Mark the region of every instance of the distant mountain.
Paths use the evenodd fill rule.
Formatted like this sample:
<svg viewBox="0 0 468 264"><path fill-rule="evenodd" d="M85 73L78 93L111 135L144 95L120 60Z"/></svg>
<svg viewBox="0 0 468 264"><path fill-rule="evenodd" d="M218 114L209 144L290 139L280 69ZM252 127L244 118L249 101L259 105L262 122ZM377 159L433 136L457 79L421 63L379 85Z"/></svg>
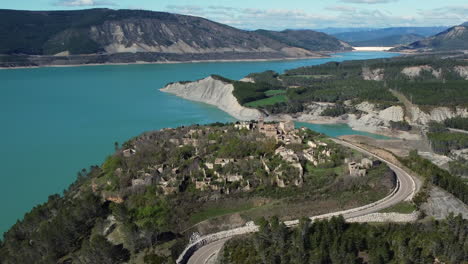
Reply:
<svg viewBox="0 0 468 264"><path fill-rule="evenodd" d="M464 26L468 26L468 21L462 24L460 25Z"/></svg>
<svg viewBox="0 0 468 264"><path fill-rule="evenodd" d="M32 11L0 10L0 54L7 54L11 57L0 56L0 64L5 61L24 61L23 57L19 58L10 56L42 55L47 56L93 55L74 59L78 64L109 62L112 56L112 62L132 62L136 60L151 61L217 59L250 59L321 56L313 51L339 51L350 48L347 45L325 34L308 31L301 37L292 31L285 33L279 33L281 37L270 37L265 34L238 29L202 18L161 12L134 10L91 9L87 10L63 11ZM48 59L49 61L33 62L39 64L55 63L57 59ZM29 56L27 60L37 60ZM126 56L114 54L128 54Z"/></svg>
<svg viewBox="0 0 468 264"><path fill-rule="evenodd" d="M349 43L353 46L358 47L390 47L409 44L415 42L424 38L423 36L415 34L405 34L401 35L394 35L370 40L355 42L353 42Z"/></svg>
<svg viewBox="0 0 468 264"><path fill-rule="evenodd" d="M273 39L291 46L299 47L307 50L316 51L339 51L352 50L352 47L348 44L334 37L321 32L317 32L312 30L287 30L279 32L278 31L259 30L255 31L255 32L266 37Z"/></svg>
<svg viewBox="0 0 468 264"><path fill-rule="evenodd" d="M331 35L347 32L359 32L366 31L377 30L377 28L368 28L364 27L354 28L345 28L327 27L329 28L313 29L313 30Z"/></svg>
<svg viewBox="0 0 468 264"><path fill-rule="evenodd" d="M395 50L408 50L431 51L437 51L460 50L468 50L468 26L466 23L461 25L450 28L434 36L423 39L415 42L408 45L396 48Z"/></svg>
<svg viewBox="0 0 468 264"><path fill-rule="evenodd" d="M416 34L425 37L431 36L443 31L449 27L393 27L389 28L370 30L366 30L355 32L345 32L341 33L333 34L332 35L343 41L348 42L359 42L363 41L379 39L383 38L397 35Z"/></svg>

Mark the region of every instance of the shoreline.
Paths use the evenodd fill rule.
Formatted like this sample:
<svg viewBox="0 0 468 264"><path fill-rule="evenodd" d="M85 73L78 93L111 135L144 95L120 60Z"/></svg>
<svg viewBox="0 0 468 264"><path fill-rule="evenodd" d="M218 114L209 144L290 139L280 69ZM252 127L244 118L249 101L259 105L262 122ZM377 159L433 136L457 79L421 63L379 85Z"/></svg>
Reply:
<svg viewBox="0 0 468 264"><path fill-rule="evenodd" d="M298 122L319 125L346 125L350 128L355 131L364 132L378 135L388 137L392 139L407 140L415 140L420 139L418 135L414 134L404 131L397 130L393 130L389 128L379 127L366 126L362 125L353 125L353 123L348 120L341 119L335 118L325 119L306 119L296 118L289 116L291 118L287 118L283 115L271 115L266 118L274 121L279 121L287 119L296 122Z"/></svg>
<svg viewBox="0 0 468 264"><path fill-rule="evenodd" d="M227 89L224 94L226 93L230 94L229 98L224 98L222 103L213 101L206 98L195 98L193 94L186 94L187 85L193 84L196 86L199 82L216 81L210 77L196 81L189 84L182 84L178 83L170 84L157 90L160 92L164 92L183 99L213 106L229 115L238 121L257 120L261 117L266 121L277 121L275 122L290 120L296 122L306 123L320 125L345 125L355 131L368 133L388 137L391 139L410 140L420 139L417 135L404 131L394 130L385 127L367 126L358 122L352 122L352 120L339 118L320 117L315 119L301 115L297 116L292 116L288 114L283 114L267 115L257 109L243 106L238 103L236 98L232 94L232 90ZM256 111L259 113L255 115L244 116L245 112L251 112ZM228 83L216 88L218 89L222 89L228 86ZM203 87L213 85L209 83L204 83ZM193 93L194 87L191 87L191 92ZM207 94L204 90L201 94ZM179 88L174 88L176 86Z"/></svg>
<svg viewBox="0 0 468 264"><path fill-rule="evenodd" d="M303 60L316 59L320 59L331 58L336 57L336 54L350 52L372 52L372 50L352 50L348 51L324 52L324 56L317 56L295 57L276 58L254 59L229 59L199 60L177 61L163 61L147 62L139 61L128 63L99 63L81 64L59 65L52 65L30 66L6 67L0 66L0 70L30 69L47 68L54 68L77 67L107 66L115 66L138 65L152 65L177 64L200 63L215 63L256 62L283 61ZM392 53L402 53L400 52L381 51L383 52Z"/></svg>
<svg viewBox="0 0 468 264"><path fill-rule="evenodd" d="M257 62L280 61L302 60L315 59L321 59L335 57L330 55L331 56L312 56L292 58L282 58L260 59L233 59L211 60L200 60L178 61L166 61L144 62L140 61L136 62L126 63L103 63L81 64L59 65L52 65L30 66L6 67L0 66L0 70L30 69L47 68L56 68L79 67L106 66L114 66L137 65L151 65L178 64L201 63L226 63L233 62L231 63L240 62ZM353 50L348 52L354 52ZM329 54L335 54L334 52Z"/></svg>

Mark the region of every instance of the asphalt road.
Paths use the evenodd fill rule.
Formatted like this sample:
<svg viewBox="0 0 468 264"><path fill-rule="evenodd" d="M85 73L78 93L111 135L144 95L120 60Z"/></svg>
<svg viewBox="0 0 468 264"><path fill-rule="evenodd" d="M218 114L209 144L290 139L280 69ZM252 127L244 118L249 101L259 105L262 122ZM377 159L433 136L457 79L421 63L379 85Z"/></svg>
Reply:
<svg viewBox="0 0 468 264"><path fill-rule="evenodd" d="M208 259L214 254L215 254L221 249L224 244L230 238L226 238L226 239L219 240L212 243L206 245L195 252L191 257L188 262L188 264L195 264L200 263L205 264Z"/></svg>
<svg viewBox="0 0 468 264"><path fill-rule="evenodd" d="M345 219L375 213L383 209L388 208L408 198L412 197L418 188L417 184L408 173L394 164L361 148L346 142L334 138L335 142L342 145L356 150L367 155L374 157L386 163L396 174L400 183L400 187L396 193L392 197L365 209L354 212L349 212L342 214ZM229 238L225 238L206 245L198 249L190 258L188 262L190 264L205 264L208 259L214 254L215 254L221 249L223 245Z"/></svg>

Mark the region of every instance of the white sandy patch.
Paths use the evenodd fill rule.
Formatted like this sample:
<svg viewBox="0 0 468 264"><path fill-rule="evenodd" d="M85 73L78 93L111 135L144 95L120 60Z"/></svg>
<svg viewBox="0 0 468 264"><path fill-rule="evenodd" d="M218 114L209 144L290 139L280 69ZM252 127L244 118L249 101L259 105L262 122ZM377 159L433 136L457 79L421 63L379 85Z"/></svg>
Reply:
<svg viewBox="0 0 468 264"><path fill-rule="evenodd" d="M394 47L354 47L352 48L356 50L354 51L387 51L393 48Z"/></svg>

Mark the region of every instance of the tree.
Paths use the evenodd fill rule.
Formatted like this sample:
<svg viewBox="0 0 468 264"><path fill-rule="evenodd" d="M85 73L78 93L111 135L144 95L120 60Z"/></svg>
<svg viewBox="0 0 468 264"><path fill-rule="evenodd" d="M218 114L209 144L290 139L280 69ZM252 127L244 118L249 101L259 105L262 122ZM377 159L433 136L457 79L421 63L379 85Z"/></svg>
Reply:
<svg viewBox="0 0 468 264"><path fill-rule="evenodd" d="M93 264L97 263L104 264L114 264L123 263L129 260L130 255L128 251L121 246L115 246L110 243L106 238L100 235L94 235L89 240L85 240L77 258L77 261L82 264Z"/></svg>

